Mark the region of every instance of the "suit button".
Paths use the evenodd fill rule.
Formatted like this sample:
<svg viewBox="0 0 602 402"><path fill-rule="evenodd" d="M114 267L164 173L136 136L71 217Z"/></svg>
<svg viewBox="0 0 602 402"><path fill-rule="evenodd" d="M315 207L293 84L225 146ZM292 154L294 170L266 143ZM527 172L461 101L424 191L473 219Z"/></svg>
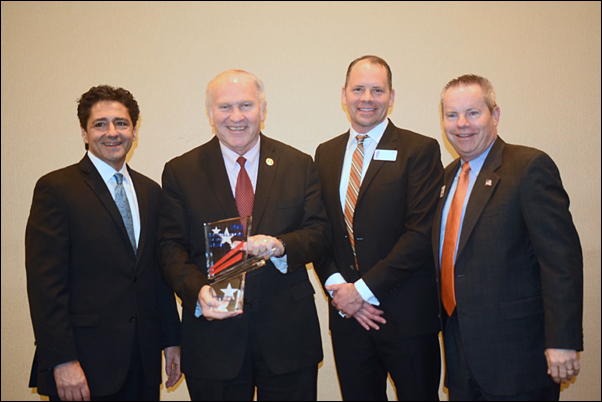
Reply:
<svg viewBox="0 0 602 402"><path fill-rule="evenodd" d="M130 323L134 323L136 321L135 317L130 317L129 320Z"/></svg>

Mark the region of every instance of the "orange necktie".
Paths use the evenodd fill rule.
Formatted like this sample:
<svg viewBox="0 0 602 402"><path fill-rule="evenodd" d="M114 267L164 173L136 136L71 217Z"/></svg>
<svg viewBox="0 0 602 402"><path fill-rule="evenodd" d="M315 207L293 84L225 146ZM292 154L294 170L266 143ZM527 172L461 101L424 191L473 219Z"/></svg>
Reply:
<svg viewBox="0 0 602 402"><path fill-rule="evenodd" d="M450 317L454 312L456 305L454 276L455 252L458 239L463 207L469 182L469 173L470 167L467 161L463 166L458 182L457 188L452 201L448 216L447 221L441 257L441 294L444 307Z"/></svg>
<svg viewBox="0 0 602 402"><path fill-rule="evenodd" d="M344 213L345 221L350 241L355 258L356 265L356 269L358 268L355 244L353 221L358 197L361 184L361 180L363 168L364 152L364 148L363 144L367 136L368 135L357 135L356 138L358 143L357 147L352 156L352 164L350 174L348 187L346 195L346 199Z"/></svg>

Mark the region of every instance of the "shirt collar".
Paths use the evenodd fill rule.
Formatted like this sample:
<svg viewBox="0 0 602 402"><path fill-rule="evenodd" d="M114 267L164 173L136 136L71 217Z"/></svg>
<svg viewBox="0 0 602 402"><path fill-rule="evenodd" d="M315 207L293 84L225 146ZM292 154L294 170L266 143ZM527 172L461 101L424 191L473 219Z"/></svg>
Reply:
<svg viewBox="0 0 602 402"><path fill-rule="evenodd" d="M357 135L368 135L365 141L375 141L376 144L378 144L383 136L389 121L388 119L385 119L371 130L367 133L363 134L358 134L352 127L350 128L348 144L347 145L347 150L354 144L358 144L356 139Z"/></svg>
<svg viewBox="0 0 602 402"><path fill-rule="evenodd" d="M127 182L132 183L131 179L129 175L126 162L123 166L119 172L117 171L111 166L96 156L88 150L87 154L93 164L101 176L103 180L107 183L111 180L116 173L121 173L124 177Z"/></svg>
<svg viewBox="0 0 602 402"><path fill-rule="evenodd" d="M228 171L232 170L238 165L237 160L241 155L233 151L227 147L220 141L219 143L226 167ZM246 153L242 156L246 159L250 166L254 166L259 159L261 138L259 135L258 138L257 143Z"/></svg>
<svg viewBox="0 0 602 402"><path fill-rule="evenodd" d="M497 136L496 138L492 144L480 155L476 158L469 162L470 166L470 171L477 176L480 172L485 161L493 145L497 139ZM463 166L465 162L465 161L461 159L461 166Z"/></svg>

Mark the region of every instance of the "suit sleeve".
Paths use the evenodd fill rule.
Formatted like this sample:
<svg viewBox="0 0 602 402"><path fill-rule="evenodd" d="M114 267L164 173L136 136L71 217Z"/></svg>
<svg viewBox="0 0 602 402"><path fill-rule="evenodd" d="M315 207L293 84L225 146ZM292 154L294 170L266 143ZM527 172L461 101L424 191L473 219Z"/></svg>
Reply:
<svg viewBox="0 0 602 402"><path fill-rule="evenodd" d="M317 275L321 282L324 288L327 280L335 273L339 272L334 261L332 252L332 248L329 248L318 260L314 261L314 267ZM317 147L315 158L315 163L318 168L318 171L320 171L320 156L323 151L323 146L322 144ZM329 228L329 241L331 241L332 234L331 229L330 222L328 222ZM324 189L322 185L325 181L321 180L321 194L324 195L325 193Z"/></svg>
<svg viewBox="0 0 602 402"><path fill-rule="evenodd" d="M70 323L69 304L69 253L70 235L67 209L59 191L48 178L41 178L35 186L30 216L27 223L25 240L27 285L31 316L37 345L40 370L48 370L60 364L78 359L73 330Z"/></svg>
<svg viewBox="0 0 602 402"><path fill-rule="evenodd" d="M569 210L569 198L563 187L557 167L548 155L539 152L529 165L521 183L521 206L534 253L539 264L544 308L546 348L557 348L581 351L583 347L582 318L583 312L583 259L580 241Z"/></svg>
<svg viewBox="0 0 602 402"><path fill-rule="evenodd" d="M432 250L431 235L435 212L438 204L441 186L443 181L443 170L438 143L434 140L428 142L421 148L417 150L407 167L409 174L407 189L407 211L405 217L405 226L406 230L386 258L378 262L363 278L366 284L376 297L382 302L385 297L422 269L432 269Z"/></svg>
<svg viewBox="0 0 602 402"><path fill-rule="evenodd" d="M330 242L330 229L321 195L321 187L319 178L316 167L310 156L307 156L306 160L305 171L305 176L303 214L303 218L298 230L278 236L286 243L289 269L302 266L308 263L316 261L325 253L329 246Z"/></svg>
<svg viewBox="0 0 602 402"><path fill-rule="evenodd" d="M191 248L188 212L174 173L169 162L165 167L162 178L163 190L162 189L159 223L157 254L162 275L169 285L181 299L184 307L194 315L199 292L203 286L209 284L207 278L192 260L190 252Z"/></svg>

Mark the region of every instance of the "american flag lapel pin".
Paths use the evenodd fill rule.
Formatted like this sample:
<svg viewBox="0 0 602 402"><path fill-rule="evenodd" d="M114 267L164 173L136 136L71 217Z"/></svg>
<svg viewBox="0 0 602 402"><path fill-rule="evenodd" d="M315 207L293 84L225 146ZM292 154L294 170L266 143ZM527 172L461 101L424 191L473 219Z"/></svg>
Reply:
<svg viewBox="0 0 602 402"><path fill-rule="evenodd" d="M487 179L485 183L485 186L490 187L492 186L492 181L491 179Z"/></svg>

